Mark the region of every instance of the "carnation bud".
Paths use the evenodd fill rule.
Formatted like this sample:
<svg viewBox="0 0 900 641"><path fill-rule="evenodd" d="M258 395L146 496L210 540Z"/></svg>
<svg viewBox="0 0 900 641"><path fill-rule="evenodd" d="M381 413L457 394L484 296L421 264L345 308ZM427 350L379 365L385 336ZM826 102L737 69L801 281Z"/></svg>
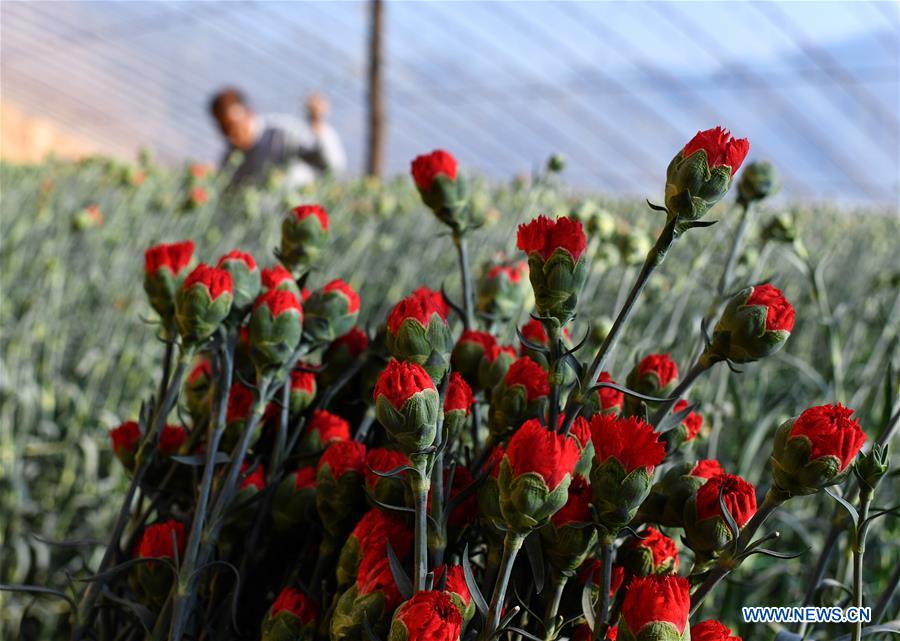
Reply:
<svg viewBox="0 0 900 641"><path fill-rule="evenodd" d="M350 530L364 504L363 478L366 450L364 444L354 441L342 441L330 445L323 454L317 466L316 485L316 507L323 526L330 536L324 540L329 542L331 536L338 540Z"/></svg>
<svg viewBox="0 0 900 641"><path fill-rule="evenodd" d="M453 443L458 441L468 420L474 400L472 390L460 374L452 371L445 396L443 408L444 427L447 432L449 442Z"/></svg>
<svg viewBox="0 0 900 641"><path fill-rule="evenodd" d="M738 201L745 206L774 194L778 188L778 177L774 167L769 162L761 161L756 161L748 164L745 168L737 187L738 193Z"/></svg>
<svg viewBox="0 0 900 641"><path fill-rule="evenodd" d="M368 451L366 459L365 478L365 487L368 495L382 504L403 506L405 500L405 471L389 477L379 475L410 464L408 457L401 452L385 448L376 448Z"/></svg>
<svg viewBox="0 0 900 641"><path fill-rule="evenodd" d="M580 448L574 438L546 429L536 418L525 422L512 436L501 461L498 480L500 509L505 527L520 534L526 534L536 527L543 525L567 502L569 486L580 455Z"/></svg>
<svg viewBox="0 0 900 641"><path fill-rule="evenodd" d="M401 559L407 556L413 545L413 534L402 516L373 507L363 515L343 544L337 564L336 575L339 587L345 588L353 583L359 573L361 561L365 557L387 557L387 542L389 542L396 556Z"/></svg>
<svg viewBox="0 0 900 641"><path fill-rule="evenodd" d="M872 494L881 480L887 473L890 467L889 450L889 445L881 445L876 443L868 453L860 456L856 466L856 473L859 480L862 491Z"/></svg>
<svg viewBox="0 0 900 641"><path fill-rule="evenodd" d="M680 576L670 575L651 575L634 579L629 586L622 604L621 613L618 626L618 636L621 641L680 641L691 638L687 627L690 604L690 586L687 580Z"/></svg>
<svg viewBox="0 0 900 641"><path fill-rule="evenodd" d="M710 477L725 473L718 461L713 459L679 463L668 469L661 479L652 486L650 494L641 506L638 520L645 522L653 522L666 527L683 527L685 503Z"/></svg>
<svg viewBox="0 0 900 641"><path fill-rule="evenodd" d="M804 495L816 493L825 487L842 482L849 473L851 463L865 442L866 436L857 420L852 418L854 410L836 404L813 407L806 410L797 417L784 422L776 430L771 461L775 487L789 495Z"/></svg>
<svg viewBox="0 0 900 641"><path fill-rule="evenodd" d="M232 304L232 277L227 271L209 267L201 262L186 278L182 286L175 294L175 321L185 343L198 343L212 335L229 314Z"/></svg>
<svg viewBox="0 0 900 641"><path fill-rule="evenodd" d="M671 359L669 353L663 354L651 354L643 358L629 373L625 383L628 388L645 395L660 398L667 396L676 386L678 382L678 369L676 363ZM628 396L624 400L627 415L640 415L643 402L635 398Z"/></svg>
<svg viewBox="0 0 900 641"><path fill-rule="evenodd" d="M346 283L340 278L327 284L320 290L314 291L304 305L303 332L318 341L332 341L339 337L344 335L353 328L358 316L360 305L359 295Z"/></svg>
<svg viewBox="0 0 900 641"><path fill-rule="evenodd" d="M796 225L792 217L787 214L781 214L772 217L762 228L761 233L761 238L767 242L793 243L797 240L798 236Z"/></svg>
<svg viewBox="0 0 900 641"><path fill-rule="evenodd" d="M691 627L690 634L691 641L742 641L741 637L736 635L732 635L731 630L717 620L708 620L696 624Z"/></svg>
<svg viewBox="0 0 900 641"><path fill-rule="evenodd" d="M268 611L263 621L261 629L261 641L314 641L316 637L316 624L319 613L318 607L313 600L298 590L286 586L282 590Z"/></svg>
<svg viewBox="0 0 900 641"><path fill-rule="evenodd" d="M665 458L665 449L653 427L640 419L634 418L621 419L614 416L601 414L593 417L591 424L591 437L594 447L594 462L590 475L593 494L593 504L598 522L604 527L608 535L614 535L634 518L638 509L650 492L653 469Z"/></svg>
<svg viewBox="0 0 900 641"><path fill-rule="evenodd" d="M232 313L241 316L247 311L259 295L261 287L261 274L252 255L238 250L233 251L221 257L216 267L224 270L231 274L233 285L233 296Z"/></svg>
<svg viewBox="0 0 900 641"><path fill-rule="evenodd" d="M184 524L173 520L149 525L142 534L133 552L134 558L148 558L167 559L172 562L183 557L186 542ZM135 580L146 601L160 606L167 598L174 578L173 570L166 564L151 561L136 565L134 569Z"/></svg>
<svg viewBox="0 0 900 641"><path fill-rule="evenodd" d="M476 307L477 311L492 318L495 322L502 323L510 321L527 305L529 294L528 282L526 277L528 268L526 261L520 261L512 264L500 263L487 268L477 283Z"/></svg>
<svg viewBox="0 0 900 641"><path fill-rule="evenodd" d="M578 298L587 276L587 262L585 257L586 239L581 223L565 217L552 221L542 215L527 224L518 226L517 247L528 254L529 276L535 297L538 314L543 317L554 317L562 326L571 319L577 306Z"/></svg>
<svg viewBox="0 0 900 641"><path fill-rule="evenodd" d="M196 359L195 364L186 379L184 386L184 393L185 403L194 425L202 424L208 419L211 408L212 372L212 365L210 359L205 356L201 356Z"/></svg>
<svg viewBox="0 0 900 641"><path fill-rule="evenodd" d="M438 219L457 233L464 232L470 222L468 205L469 195L467 186L463 177L458 175L456 159L445 150L435 150L429 154L416 157L411 164L411 174L424 203L434 212Z"/></svg>
<svg viewBox="0 0 900 641"><path fill-rule="evenodd" d="M526 355L512 363L501 382L494 387L492 394L488 420L492 439L495 443L505 438L515 426L526 420L543 414L550 390L547 372Z"/></svg>
<svg viewBox="0 0 900 641"><path fill-rule="evenodd" d="M296 416L303 412L310 406L316 395L317 391L316 377L313 372L306 371L299 366L291 370L290 379L289 412L291 416Z"/></svg>
<svg viewBox="0 0 900 641"><path fill-rule="evenodd" d="M113 452L128 472L134 471L136 456L141 442L142 434L138 423L134 421L127 421L110 431L110 437Z"/></svg>
<svg viewBox="0 0 900 641"><path fill-rule="evenodd" d="M170 456L178 453L182 446L187 441L187 432L184 427L177 425L165 425L160 432L157 447L158 451L164 456Z"/></svg>
<svg viewBox="0 0 900 641"><path fill-rule="evenodd" d="M291 273L280 264L270 268L264 268L261 273L262 293L275 289L286 291L292 294L299 300L303 300L301 290Z"/></svg>
<svg viewBox="0 0 900 641"><path fill-rule="evenodd" d="M317 521L316 501L316 469L312 467L303 467L285 476L275 489L272 504L272 515L275 529L280 532L285 532L303 523L309 523Z"/></svg>
<svg viewBox="0 0 900 641"><path fill-rule="evenodd" d="M638 576L645 576L651 574L670 574L677 571L679 563L676 542L652 527L648 527L636 536L629 538L622 547L618 557L625 568L632 574Z"/></svg>
<svg viewBox="0 0 900 641"><path fill-rule="evenodd" d="M382 635L386 632L391 614L400 603L402 599L394 580L386 553L382 551L374 551L364 556L360 563L356 581L338 598L331 621L330 629L331 639L360 640L365 638L364 628L366 619L377 634Z"/></svg>
<svg viewBox="0 0 900 641"><path fill-rule="evenodd" d="M487 471L487 475L478 489L477 498L479 511L484 521L489 524L502 523L502 516L500 509L498 480L499 476L500 464L505 455L505 449L498 445L491 450L484 467Z"/></svg>
<svg viewBox="0 0 900 641"><path fill-rule="evenodd" d="M288 362L299 344L302 332L303 314L299 301L289 292L275 289L267 292L259 297L254 305L249 324L250 353L255 366L263 372L277 369Z"/></svg>
<svg viewBox="0 0 900 641"><path fill-rule="evenodd" d="M282 224L281 248L279 258L284 265L293 273L305 270L316 261L327 243L329 227L329 218L325 209L318 205L300 205L287 214Z"/></svg>
<svg viewBox="0 0 900 641"><path fill-rule="evenodd" d="M711 478L698 489L686 502L684 517L685 542L697 555L712 555L720 550L733 540L733 535L728 526L722 511L719 499L720 493L723 502L739 528L743 527L757 511L756 495L754 486L739 476L727 474L720 474Z"/></svg>
<svg viewBox="0 0 900 641"><path fill-rule="evenodd" d="M485 352L478 368L478 387L484 390L491 390L502 381L512 364L517 358L516 350L510 346L502 346L495 343L491 346L486 346Z"/></svg>
<svg viewBox="0 0 900 641"><path fill-rule="evenodd" d="M242 434L255 402L256 398L252 390L239 381L235 381L230 388L226 412L226 426L221 441L221 448L227 452L232 450L237 444ZM251 445L257 440L261 432L262 425L258 424L250 441Z"/></svg>
<svg viewBox="0 0 900 641"><path fill-rule="evenodd" d="M379 377L374 392L376 416L393 442L397 444L400 450L412 459L414 455L423 451L433 444L436 434L438 416L440 411L438 393L430 377L424 368L414 363L401 362L392 359Z"/></svg>
<svg viewBox="0 0 900 641"><path fill-rule="evenodd" d="M194 244L191 240L176 243L155 245L145 251L145 263L144 288L151 305L164 321L169 322L173 318L175 305L175 296L186 274L193 257Z"/></svg>
<svg viewBox="0 0 900 641"><path fill-rule="evenodd" d="M703 416L696 412L691 411L673 428L664 433L664 437L670 450L676 449L685 443L691 441L696 438L703 426ZM675 403L672 410L672 414L677 414L688 408L688 402L682 399Z"/></svg>
<svg viewBox="0 0 900 641"><path fill-rule="evenodd" d="M586 395L582 414L588 420L597 414L617 414L621 413L624 398L624 394L620 391L616 389L607 387L599 387L595 393ZM600 373L597 379L598 383L616 383L608 372L605 371Z"/></svg>
<svg viewBox="0 0 900 641"><path fill-rule="evenodd" d="M453 339L446 319L447 307L440 294L424 288L420 288L399 302L392 310L388 318L386 340L387 348L395 358L408 361L423 366L434 381L441 380L448 368L450 354L453 347Z"/></svg>
<svg viewBox="0 0 900 641"><path fill-rule="evenodd" d="M397 609L393 617L387 641L459 641L462 628L463 618L449 593L436 591L419 591Z"/></svg>
<svg viewBox="0 0 900 641"><path fill-rule="evenodd" d="M591 490L587 481L583 476L575 475L568 489L568 498L564 506L551 517L549 524L539 530L543 544L544 554L552 567L561 572L571 572L580 567L597 542L597 536L595 528L589 525L593 520L590 504L591 500Z"/></svg>
<svg viewBox="0 0 900 641"><path fill-rule="evenodd" d="M745 139L734 139L726 129L717 128L699 132L673 159L668 166L665 193L665 202L670 215L681 221L694 221L704 216L711 207L723 198L749 150L749 142Z"/></svg>
<svg viewBox="0 0 900 641"><path fill-rule="evenodd" d="M487 332L475 330L467 330L462 333L453 350L451 356L451 364L454 371L459 373L472 385L477 384L479 366L486 353L498 345L494 336Z"/></svg>
<svg viewBox="0 0 900 641"><path fill-rule="evenodd" d="M725 359L735 363L745 363L755 361L775 353L783 346L793 329L795 314L794 309L778 289L768 284L744 288L730 300L714 329L712 342L703 357L709 363Z"/></svg>

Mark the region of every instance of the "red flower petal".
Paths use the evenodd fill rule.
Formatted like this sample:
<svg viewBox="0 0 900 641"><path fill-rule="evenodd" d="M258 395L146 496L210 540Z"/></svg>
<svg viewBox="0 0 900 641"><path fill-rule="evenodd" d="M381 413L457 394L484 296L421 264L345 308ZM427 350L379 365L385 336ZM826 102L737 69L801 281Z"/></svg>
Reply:
<svg viewBox="0 0 900 641"><path fill-rule="evenodd" d="M377 402L378 397L383 395L394 408L401 409L408 399L415 394L427 389L436 389L430 377L423 367L413 363L402 362L392 359L379 377L374 390L374 397Z"/></svg>
<svg viewBox="0 0 900 641"><path fill-rule="evenodd" d="M754 486L739 476L727 474L721 474L711 478L702 486L698 490L696 496L697 520L703 520L714 517L723 517L719 502L720 487L723 501L739 527L743 527L757 511L756 495Z"/></svg>
<svg viewBox="0 0 900 641"><path fill-rule="evenodd" d="M793 328L795 320L795 311L791 304L785 299L781 291L769 284L755 286L745 305L749 306L767 306L766 330L771 331L783 330L790 332Z"/></svg>
<svg viewBox="0 0 900 641"><path fill-rule="evenodd" d="M318 205L299 205L291 211L298 221L301 221L311 216L317 217L321 226L324 231L328 231L329 227L329 218L326 210L322 207Z"/></svg>
<svg viewBox="0 0 900 641"><path fill-rule="evenodd" d="M562 249L568 252L574 261L578 261L586 248L586 237L580 222L563 216L553 221L542 215L526 224L518 225L517 247L528 254L537 253L545 262L549 259L556 249Z"/></svg>
<svg viewBox="0 0 900 641"><path fill-rule="evenodd" d="M690 607L690 587L687 579L674 575L650 575L645 577L637 577L632 580L622 604L621 615L633 635L637 636L644 626L655 621L671 623L682 634L687 624Z"/></svg>
<svg viewBox="0 0 900 641"><path fill-rule="evenodd" d="M708 165L711 169L715 167L726 165L730 167L733 175L737 173L749 150L749 141L745 139L734 139L729 131L720 127L698 132L690 142L683 148L682 157L687 158L697 151L702 150L706 152Z"/></svg>
<svg viewBox="0 0 900 641"><path fill-rule="evenodd" d="M658 434L651 425L636 417L620 418L613 415L598 414L593 417L591 423L591 436L595 450L595 458L598 463L602 463L611 457L616 458L628 474L639 467L644 467L650 472L665 458L665 447Z"/></svg>
<svg viewBox="0 0 900 641"><path fill-rule="evenodd" d="M825 456L836 456L842 462L840 467L842 471L849 465L865 443L867 437L861 428L858 420L851 418L855 411L839 404L812 407L806 410L797 418L790 432L790 438L805 437L809 439L812 445L810 456L810 461Z"/></svg>
<svg viewBox="0 0 900 641"><path fill-rule="evenodd" d="M554 491L566 475L572 475L580 456L580 447L575 439L547 429L536 419L531 419L522 424L509 441L505 455L515 477L527 473L536 473L544 479L550 491Z"/></svg>
<svg viewBox="0 0 900 641"><path fill-rule="evenodd" d="M418 156L411 162L411 174L416 185L422 191L430 191L436 176L445 175L451 180L455 181L457 177L457 161L449 152L439 149L427 154Z"/></svg>

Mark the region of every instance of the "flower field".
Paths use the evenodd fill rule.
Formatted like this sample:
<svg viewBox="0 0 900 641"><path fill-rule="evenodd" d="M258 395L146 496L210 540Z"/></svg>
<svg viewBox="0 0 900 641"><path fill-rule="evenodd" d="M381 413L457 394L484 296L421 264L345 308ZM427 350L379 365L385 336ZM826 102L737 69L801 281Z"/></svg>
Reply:
<svg viewBox="0 0 900 641"><path fill-rule="evenodd" d="M388 181L327 181L299 193L274 180L264 189L224 190L225 178L204 167L164 168L147 159L131 166L100 158L27 167L0 164L0 296L0 584L0 638L385 639L564 638L685 639L694 625L715 618L744 639L835 639L860 632L847 623L810 626L744 624L742 605L868 605L883 616L866 638L889 638L898 624L899 541L897 447L900 292L896 211L842 211L823 204L770 205L768 167L749 164L730 182L747 149L726 146L719 157L697 139L680 151L650 202L572 192L558 158L540 174L497 186L470 175L450 157L424 157L413 174ZM683 195L699 155L710 178L701 199ZM395 548L371 552L361 534L380 527ZM731 639L711 622L692 633L700 641ZM645 604L661 598L671 606L654 613ZM187 238L188 245L143 252ZM864 531L864 554L853 551Z"/></svg>

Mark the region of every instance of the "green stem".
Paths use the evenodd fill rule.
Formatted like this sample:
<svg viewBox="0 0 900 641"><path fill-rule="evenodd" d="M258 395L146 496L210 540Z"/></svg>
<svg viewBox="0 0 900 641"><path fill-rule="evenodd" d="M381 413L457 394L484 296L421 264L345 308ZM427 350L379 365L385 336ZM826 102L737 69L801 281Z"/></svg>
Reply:
<svg viewBox="0 0 900 641"><path fill-rule="evenodd" d="M757 530L765 521L787 498L773 487L767 492L764 502L750 520L742 529L738 537L734 553L730 554L721 554L718 560L702 583L691 596L691 605L690 616L694 615L708 594L729 574L741 564L740 556L745 552Z"/></svg>
<svg viewBox="0 0 900 641"><path fill-rule="evenodd" d="M732 285L733 273L739 257L750 221L751 203L743 203L739 222L734 234L727 258L717 288L717 296L706 317L706 323L708 327L715 320L723 303L723 297L730 289Z"/></svg>
<svg viewBox="0 0 900 641"><path fill-rule="evenodd" d="M474 314L474 294L468 257L468 251L467 242L464 234L454 230L453 235L453 240L457 251L461 275L463 295L463 306L465 314L463 319L465 330L473 329L475 325Z"/></svg>
<svg viewBox="0 0 900 641"><path fill-rule="evenodd" d="M860 492L859 523L854 532L853 561L853 606L859 609L863 607L863 583L862 574L865 549L865 541L869 525L867 521L872 495L872 490L866 489ZM862 633L862 621L855 621L852 632L852 641L860 641Z"/></svg>
<svg viewBox="0 0 900 641"><path fill-rule="evenodd" d="M427 513L428 495L430 487L430 481L424 465L419 470L410 472L415 512L414 549L414 592L425 590L428 563L427 534Z"/></svg>
<svg viewBox="0 0 900 641"><path fill-rule="evenodd" d="M601 577L600 596L595 615L595 623L593 637L595 641L602 641L606 639L610 623L608 619L610 600L610 594L612 578L612 548L615 536L604 535L601 544Z"/></svg>
<svg viewBox="0 0 900 641"><path fill-rule="evenodd" d="M671 409L687 392L699 376L711 367L715 362L704 353L700 356L669 397L671 399L659 404L659 406L653 415L650 422L653 426L658 426Z"/></svg>
<svg viewBox="0 0 900 641"><path fill-rule="evenodd" d="M556 638L556 620L563 593L569 579L569 575L562 572L556 571L553 576L552 595L544 617L544 627L546 632L545 641L551 641Z"/></svg>
<svg viewBox="0 0 900 641"><path fill-rule="evenodd" d="M544 325L548 336L548 344L550 352L548 358L549 363L548 380L550 387L548 419L548 429L555 432L558 427L561 376L560 367L560 333L558 324L554 319Z"/></svg>
<svg viewBox="0 0 900 641"><path fill-rule="evenodd" d="M503 605L515 560L524 540L523 535L509 531L504 537L503 556L501 562L484 628L480 637L480 641L487 641L492 637L499 627Z"/></svg>
<svg viewBox="0 0 900 641"><path fill-rule="evenodd" d="M677 219L673 217L666 224L653 247L648 254L622 308L619 312L609 332L600 347L590 367L586 370L581 382L581 389L585 390L593 386L606 363L621 334L622 330L629 319L636 303L655 269L662 263L667 253L679 236L676 229ZM577 394L571 394L567 402L563 432L568 433L584 402Z"/></svg>

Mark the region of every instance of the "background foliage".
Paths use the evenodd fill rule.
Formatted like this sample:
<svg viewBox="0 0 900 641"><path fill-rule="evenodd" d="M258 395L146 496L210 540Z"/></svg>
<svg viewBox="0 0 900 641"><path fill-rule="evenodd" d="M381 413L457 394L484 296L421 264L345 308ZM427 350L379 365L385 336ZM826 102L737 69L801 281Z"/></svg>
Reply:
<svg viewBox="0 0 900 641"><path fill-rule="evenodd" d="M319 202L331 212L332 228L325 273L313 274L314 285L340 275L363 295L362 319L374 327L394 302L420 284L460 291L452 243L425 209L407 177L381 184L367 181L324 183L303 193L288 193L275 181L265 189L221 196L216 177L195 178L190 171L161 169L146 161L135 167L93 158L78 164L50 162L36 167L0 165L2 236L0 263L0 582L62 585L86 566L95 567L101 547L52 545L50 541L104 539L126 478L109 450L107 430L136 414L140 400L150 392L163 349L154 347L152 327L141 320L150 313L142 287L143 249L152 244L192 237L202 261L211 262L235 246L254 254L263 265L272 264L283 212L300 201ZM825 205L796 205L756 211L735 280L740 285L771 278L797 307L797 325L784 351L736 376L720 367L696 386L692 396L702 403L706 436L693 446L697 457L719 457L725 467L755 483L768 484L767 458L775 426L810 405L837 400L856 409L871 439L879 434L897 382L885 380L900 328L900 269L897 258L898 218L887 211L840 211ZM547 174L501 186L473 180L474 203L484 228L472 238L472 258L478 264L503 252L515 255L515 226L539 213L579 215L588 227L594 266L583 298L591 312L576 320L576 335L600 330L613 317L663 219L638 199L616 200L570 193L556 174ZM709 309L736 223L737 209L723 202L707 218L723 221L706 232L685 235L655 276L609 368L620 381L638 357L650 351L669 351L684 371L700 343L699 321ZM802 562L785 563L757 557L746 564L720 598L722 612L736 612L742 604L785 605L799 603L834 507L825 494L793 501L769 526L783 531L781 550L811 549ZM0 593L0 638L16 637L21 620L26 638L50 638L60 624L52 615L65 610L64 602ZM875 598L900 560L900 522L890 517L878 521L870 534L866 558L867 592ZM796 242L767 241L763 229L778 215L799 230ZM883 484L875 503L887 507L898 502L897 472ZM846 583L849 556L840 553L828 575ZM200 206L190 204L190 190L201 185L211 198ZM92 224L83 211L93 203L102 211L103 224ZM730 620L750 640L750 630Z"/></svg>

